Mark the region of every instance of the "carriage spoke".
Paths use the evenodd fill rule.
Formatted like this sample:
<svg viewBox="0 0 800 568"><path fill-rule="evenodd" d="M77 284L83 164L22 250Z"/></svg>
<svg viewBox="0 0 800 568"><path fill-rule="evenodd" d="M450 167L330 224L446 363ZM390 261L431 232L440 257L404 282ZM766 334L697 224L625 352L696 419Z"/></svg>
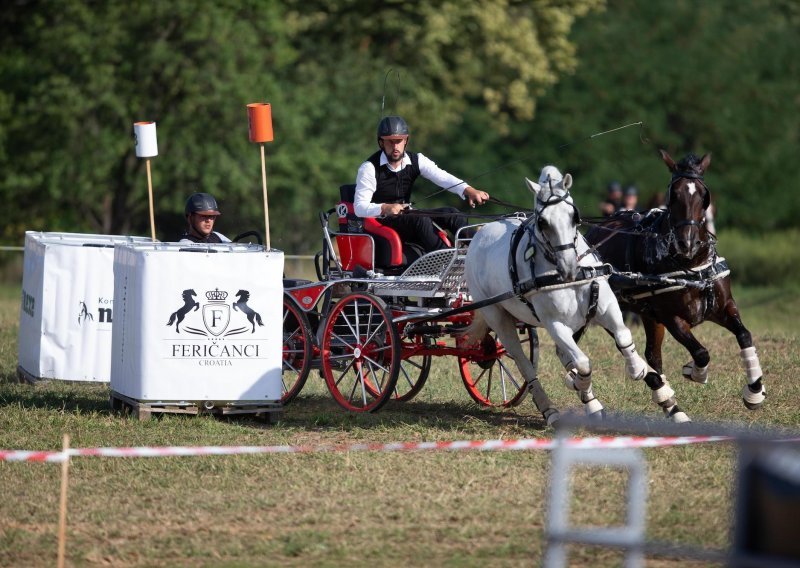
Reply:
<svg viewBox="0 0 800 568"><path fill-rule="evenodd" d="M358 327L358 322L357 311L355 315L356 319L356 328L354 329L347 314L342 311L340 315L341 315L342 319L349 329L352 335L357 338L359 335L357 331Z"/></svg>
<svg viewBox="0 0 800 568"><path fill-rule="evenodd" d="M283 361L283 369L285 370L289 370L293 372L298 372L298 369L288 361Z"/></svg>
<svg viewBox="0 0 800 568"><path fill-rule="evenodd" d="M295 339L298 335L302 333L302 331L298 326L297 328L285 337L284 338L284 342L289 341Z"/></svg>
<svg viewBox="0 0 800 568"><path fill-rule="evenodd" d="M505 377L507 376L507 372L503 365L501 364L498 366L500 375L500 380L499 380L502 393L502 398L503 402L507 401L508 399L506 387L506 381Z"/></svg>
<svg viewBox="0 0 800 568"><path fill-rule="evenodd" d="M518 389L525 385L524 381L521 383L517 381L514 375L513 370L509 368L507 364L501 359L497 361L500 367L500 368L504 370L510 382Z"/></svg>
<svg viewBox="0 0 800 568"><path fill-rule="evenodd" d="M353 369L356 362L355 358L354 357L350 362L345 368L339 375L338 380L335 381L335 385L338 387L342 382L345 377L345 376L352 367Z"/></svg>
<svg viewBox="0 0 800 568"><path fill-rule="evenodd" d="M493 368L489 368L486 386L486 399L490 399L491 392L491 388L493 372Z"/></svg>
<svg viewBox="0 0 800 568"><path fill-rule="evenodd" d="M379 395L383 391L384 381L377 378L373 365L370 365L370 371ZM385 378L387 370L382 367L380 367L384 371L382 374Z"/></svg>
<svg viewBox="0 0 800 568"><path fill-rule="evenodd" d="M410 376L404 367L401 365L400 371L402 374L405 381L409 386L409 387L413 386ZM398 394L398 388L396 385L395 390L396 394ZM420 368L422 367L418 365L417 365L412 365Z"/></svg>
<svg viewBox="0 0 800 568"><path fill-rule="evenodd" d="M367 406L367 394L365 382L365 372L363 363L358 364L358 378L356 384L360 386L361 396L361 401L363 406Z"/></svg>
<svg viewBox="0 0 800 568"><path fill-rule="evenodd" d="M373 332L365 339L364 344L370 343L374 338L377 334L379 332L383 330L386 323L382 321L377 327L374 332Z"/></svg>
<svg viewBox="0 0 800 568"><path fill-rule="evenodd" d="M353 369L355 371L355 375L352 388L349 395L348 400L352 403L356 394L357 388L360 382L361 382L363 386L363 381L359 381L357 377L361 377L361 370L359 362L354 362Z"/></svg>
<svg viewBox="0 0 800 568"><path fill-rule="evenodd" d="M420 363L411 358L401 359L399 370L403 377L398 376L398 380L393 391L392 397L396 400L405 401L412 399L423 387L427 379L430 369L432 358L430 355L418 355L414 357L422 358Z"/></svg>
<svg viewBox="0 0 800 568"><path fill-rule="evenodd" d="M390 372L388 368L382 365L373 359L369 357L365 356L364 359L376 367L387 373Z"/></svg>

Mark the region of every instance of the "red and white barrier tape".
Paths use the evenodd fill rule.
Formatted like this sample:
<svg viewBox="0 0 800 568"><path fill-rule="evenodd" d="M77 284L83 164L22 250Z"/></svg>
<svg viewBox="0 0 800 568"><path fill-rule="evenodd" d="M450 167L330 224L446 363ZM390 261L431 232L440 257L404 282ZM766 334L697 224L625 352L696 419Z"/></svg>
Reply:
<svg viewBox="0 0 800 568"><path fill-rule="evenodd" d="M725 441L733 439L727 436L636 437L632 436L611 437L568 438L563 441L556 439L482 440L445 442L399 442L383 444L373 443L358 443L342 445L300 446L285 445L281 446L194 446L106 448L74 448L67 451L42 451L0 450L0 461L62 462L68 457L178 457L224 455L337 452L360 452L364 451L381 452L408 451L463 451L467 450L482 451L550 450L562 443L569 448L597 448L604 449L627 448L648 448Z"/></svg>

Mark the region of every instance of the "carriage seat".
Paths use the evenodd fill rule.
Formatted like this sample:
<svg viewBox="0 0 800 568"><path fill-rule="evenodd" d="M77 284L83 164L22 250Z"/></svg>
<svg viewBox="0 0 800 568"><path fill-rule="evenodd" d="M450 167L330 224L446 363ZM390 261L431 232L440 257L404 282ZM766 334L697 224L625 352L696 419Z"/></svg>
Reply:
<svg viewBox="0 0 800 568"><path fill-rule="evenodd" d="M424 250L415 244L402 242L397 232L393 229L382 224L375 218L363 218L356 215L354 209L355 184L340 185L340 201L337 205L337 213L339 220L339 231L336 237L344 270L354 270L358 265L367 270L378 268L387 274L398 274L417 259L425 254Z"/></svg>

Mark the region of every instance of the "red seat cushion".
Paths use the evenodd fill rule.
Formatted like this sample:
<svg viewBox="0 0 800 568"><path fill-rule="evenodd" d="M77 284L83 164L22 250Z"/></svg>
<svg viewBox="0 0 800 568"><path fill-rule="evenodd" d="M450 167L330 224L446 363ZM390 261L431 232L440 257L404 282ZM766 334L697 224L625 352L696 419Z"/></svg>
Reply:
<svg viewBox="0 0 800 568"><path fill-rule="evenodd" d="M337 241L361 229L375 239L383 239L387 247L381 247L376 242L376 248L386 249L388 247L388 259L376 259L377 263L382 264L381 260L388 261L388 267L394 267L403 265L403 244L398 234L394 229L384 226L376 218L360 218L355 215L353 203L342 201L336 206L339 219L340 236L337 236ZM354 239L345 245L348 255L359 257L357 263L368 269L374 268L363 263L366 257L372 258L372 250L355 250L355 247L370 247L366 243L369 239ZM343 265L351 264L350 258L345 259L343 254ZM340 253L343 248L340 244ZM349 271L351 268L344 267Z"/></svg>

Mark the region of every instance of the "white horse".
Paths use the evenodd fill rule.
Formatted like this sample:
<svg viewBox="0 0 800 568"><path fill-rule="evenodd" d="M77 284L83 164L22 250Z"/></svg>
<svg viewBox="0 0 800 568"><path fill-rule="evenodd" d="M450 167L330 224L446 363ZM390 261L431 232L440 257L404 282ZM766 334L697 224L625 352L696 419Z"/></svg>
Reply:
<svg viewBox="0 0 800 568"><path fill-rule="evenodd" d="M537 327L545 327L555 342L557 354L567 370L566 385L577 391L587 414L602 416L604 407L592 392L592 368L589 358L578 346L574 337L582 331L591 319L611 333L624 358L627 376L635 380L644 379L652 391L652 398L674 423L690 420L678 407L672 389L663 376L659 376L637 353L630 330L624 325L617 299L602 274L604 265L590 250L578 229L580 217L569 192L573 180L570 174L563 176L555 166L546 166L541 173L538 184L526 178L527 187L536 195L534 213L528 220L510 219L489 223L479 230L469 245L465 270L470 293L476 302L515 291L516 295L497 303L492 303L476 311L474 322L464 331L470 341L480 341L491 327L514 360L527 385L535 405L550 426L559 416L538 380L535 363L526 357L518 338L515 322L521 321Z"/></svg>

